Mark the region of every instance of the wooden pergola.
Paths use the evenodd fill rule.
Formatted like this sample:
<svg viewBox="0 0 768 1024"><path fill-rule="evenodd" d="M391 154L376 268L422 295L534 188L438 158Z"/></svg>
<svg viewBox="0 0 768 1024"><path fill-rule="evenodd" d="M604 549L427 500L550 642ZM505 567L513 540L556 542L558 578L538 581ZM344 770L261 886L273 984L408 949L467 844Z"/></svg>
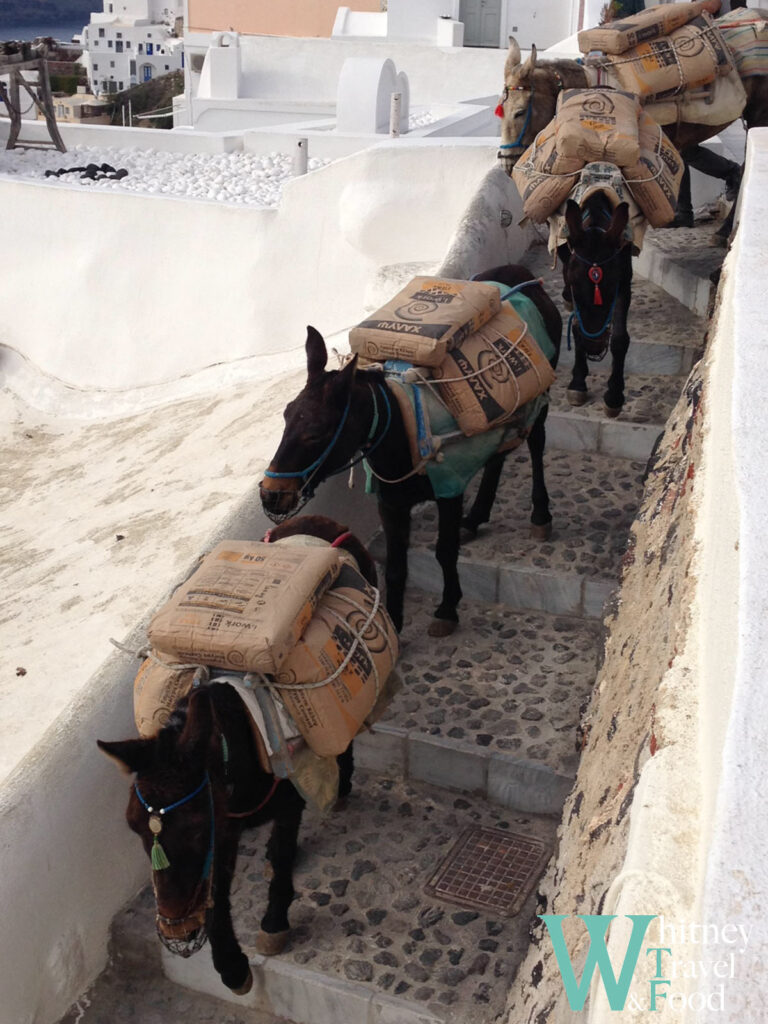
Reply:
<svg viewBox="0 0 768 1024"><path fill-rule="evenodd" d="M55 148L62 152L66 152L66 147L61 137L56 121L49 77L47 60L41 57L29 58L24 53L16 54L0 54L0 99L4 104L11 123L6 149L12 149L18 146L39 149ZM26 92L42 114L47 124L50 142L38 140L25 140L20 137L22 122L21 97L22 91ZM30 80L29 72L37 73L37 82ZM7 85L2 79L7 76L9 80Z"/></svg>

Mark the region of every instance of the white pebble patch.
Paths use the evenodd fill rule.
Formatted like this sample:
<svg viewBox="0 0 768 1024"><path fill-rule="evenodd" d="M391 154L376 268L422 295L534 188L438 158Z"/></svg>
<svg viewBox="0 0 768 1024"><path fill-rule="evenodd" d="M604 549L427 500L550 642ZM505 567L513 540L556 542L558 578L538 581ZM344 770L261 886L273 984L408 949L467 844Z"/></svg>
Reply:
<svg viewBox="0 0 768 1024"><path fill-rule="evenodd" d="M278 204L283 184L293 176L293 159L291 155L277 152L261 155L239 152L226 154L194 153L172 153L160 150L144 150L128 148L76 146L63 153L53 150L30 150L18 149L0 151L0 175L30 180L42 179L49 183L103 190L169 196L194 200L214 201L234 205L273 207ZM92 181L77 173L45 178L45 171L105 164L130 172L119 181L108 180ZM328 165L329 159L309 158L309 171Z"/></svg>

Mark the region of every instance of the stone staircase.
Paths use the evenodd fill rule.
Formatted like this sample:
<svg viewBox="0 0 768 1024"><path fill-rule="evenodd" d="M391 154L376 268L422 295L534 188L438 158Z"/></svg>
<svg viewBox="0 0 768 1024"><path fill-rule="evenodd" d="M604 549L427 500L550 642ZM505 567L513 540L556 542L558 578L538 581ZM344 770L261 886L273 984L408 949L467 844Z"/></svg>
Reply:
<svg viewBox="0 0 768 1024"><path fill-rule="evenodd" d="M592 401L574 410L565 401L569 355L564 351L547 426L546 478L555 522L551 541L535 544L528 539L530 472L525 448L510 455L492 521L461 553L461 630L436 642L425 631L442 582L433 551L436 522L434 506L415 510L401 664L404 688L374 732L357 739L355 788L346 811L322 818L307 814L301 836L290 949L279 958L265 959L253 951L267 888L263 876L265 833L248 833L242 843L232 901L236 930L254 965L255 985L247 998L232 997L215 976L207 950L186 961L161 953L153 933L151 894L146 891L114 921L111 967L66 1018L67 1024L185 1018L188 1024L293 1021L305 1024L420 1024L461 1021L489 1024L503 1011L509 983L526 951L530 918L536 911L535 881L515 917L442 899L427 884L464 830L490 828L541 842L546 855L554 849L559 814L577 769L579 713L594 683L601 640L601 611L616 585L627 535L642 495L644 465L703 343L706 322L651 281L636 276L631 315L626 407L619 420L607 420L602 413L603 366L591 376ZM669 273L670 261L686 258L672 232L654 232L646 243L659 253L646 263ZM707 260L720 262L705 230L690 233L700 249L695 302L701 305ZM539 246L527 261L560 302L560 271L550 271L548 253ZM382 555L380 537L372 549Z"/></svg>

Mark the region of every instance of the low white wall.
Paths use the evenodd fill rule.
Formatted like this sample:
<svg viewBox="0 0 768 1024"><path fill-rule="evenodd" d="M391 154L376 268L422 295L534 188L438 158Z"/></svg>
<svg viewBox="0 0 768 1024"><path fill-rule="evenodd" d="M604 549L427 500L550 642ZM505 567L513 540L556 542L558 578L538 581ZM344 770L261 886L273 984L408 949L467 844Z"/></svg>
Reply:
<svg viewBox="0 0 768 1024"><path fill-rule="evenodd" d="M277 210L247 209L222 204L85 191L60 185L0 180L5 236L14 239L15 253L0 276L0 343L16 350L46 372L80 387L123 388L169 380L218 362L277 352L301 343L308 321L329 335L357 323L364 286L381 263L438 261L446 249L452 232L485 172L495 164L495 148L481 139L462 143L392 140L287 183ZM36 314L31 328L29 310Z"/></svg>
<svg viewBox="0 0 768 1024"><path fill-rule="evenodd" d="M506 49L444 48L416 43L379 42L348 40L240 36L241 74L240 95L245 98L298 100L311 96L318 102L335 103L337 85L343 63L347 58L383 55L392 59L398 69L409 77L411 106L458 101L501 92ZM185 36L188 69L193 54L204 54L210 38L208 34L192 33ZM198 75L189 71L195 93Z"/></svg>

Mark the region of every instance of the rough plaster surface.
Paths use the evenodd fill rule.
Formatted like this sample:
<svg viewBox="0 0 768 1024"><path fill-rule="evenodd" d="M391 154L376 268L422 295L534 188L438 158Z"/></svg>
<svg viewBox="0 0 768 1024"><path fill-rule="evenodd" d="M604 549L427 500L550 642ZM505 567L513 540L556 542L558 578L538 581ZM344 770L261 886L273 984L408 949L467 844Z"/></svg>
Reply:
<svg viewBox="0 0 768 1024"><path fill-rule="evenodd" d="M690 573L694 550L688 524L694 510L705 407L701 374L695 370L669 420L649 475L639 516L634 524L623 563L622 586L605 619L606 639L602 665L589 709L583 719L583 752L575 786L565 805L557 851L541 889L540 911L565 915L611 913L621 891L631 812L641 795L643 779L659 761L697 755L685 737L691 733L680 717L680 700L691 685L689 662L676 665L684 650L689 629L689 604L693 578ZM624 912L665 914L672 918L691 906L697 863L696 823L699 794L695 776L675 788L675 798L667 810L674 815L675 827L671 834L677 859L668 865L665 879L646 878L634 910ZM508 1004L510 1024L555 1024L573 1020L548 935L538 926L528 955L513 985ZM586 955L585 931L580 921L565 921L565 936L578 978Z"/></svg>

